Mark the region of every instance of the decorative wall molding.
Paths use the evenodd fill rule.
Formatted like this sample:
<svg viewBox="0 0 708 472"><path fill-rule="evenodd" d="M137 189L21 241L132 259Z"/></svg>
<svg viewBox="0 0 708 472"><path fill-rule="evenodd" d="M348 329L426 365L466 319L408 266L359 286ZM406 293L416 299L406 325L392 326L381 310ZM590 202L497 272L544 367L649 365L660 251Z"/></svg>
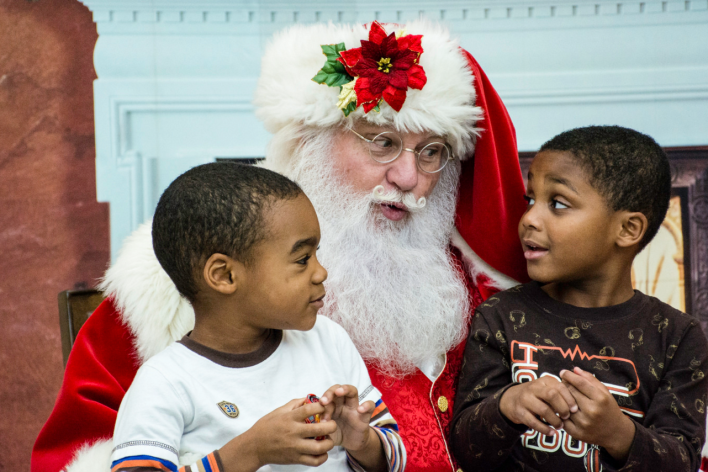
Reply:
<svg viewBox="0 0 708 472"><path fill-rule="evenodd" d="M689 188L690 233L692 250L691 261L692 304L694 313L701 321L705 333L708 329L708 168L698 175L695 181ZM706 160L708 160L708 151L706 151Z"/></svg>
<svg viewBox="0 0 708 472"><path fill-rule="evenodd" d="M94 11L94 22L99 23L237 23L298 23L328 21L340 22L376 20L398 22L424 16L434 20L461 21L536 18L554 18L650 15L708 11L708 0L632 1L584 1L526 2L501 2L485 1L437 2L434 6L429 2L387 2L383 8L381 2L358 2L354 5L350 2L313 2L293 8L288 3L264 2L237 2L231 1L213 2L202 2L198 5L193 2L108 2L84 0Z"/></svg>
<svg viewBox="0 0 708 472"><path fill-rule="evenodd" d="M512 28L562 28L603 24L626 25L704 21L708 15L708 0L628 1L559 0L534 2L510 1L501 3L487 0L432 2L418 1L370 2L307 2L231 1L227 0L204 2L137 1L127 2L92 0L82 0L92 11L100 32L112 32L116 29L157 33L178 30L212 34L226 31L248 33L264 28L271 31L291 24L328 21L349 23L376 20L383 22L403 22L423 17L448 23L458 33L479 31L488 27L495 30L501 27L500 20L507 20Z"/></svg>
<svg viewBox="0 0 708 472"><path fill-rule="evenodd" d="M250 95L251 82L216 80L205 83L165 81L133 80L128 82L109 80L95 84L97 158L96 163L98 200L110 202L112 256L116 258L122 240L152 215L162 190L178 175L191 167L221 158L250 158L263 155L267 134L254 119Z"/></svg>

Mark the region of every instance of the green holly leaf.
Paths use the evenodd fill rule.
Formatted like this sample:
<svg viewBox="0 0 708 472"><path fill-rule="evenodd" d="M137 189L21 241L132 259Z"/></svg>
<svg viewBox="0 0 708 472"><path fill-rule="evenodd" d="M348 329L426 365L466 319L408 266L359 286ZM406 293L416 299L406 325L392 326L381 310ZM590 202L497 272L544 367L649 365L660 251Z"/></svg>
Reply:
<svg viewBox="0 0 708 472"><path fill-rule="evenodd" d="M357 107L356 102L351 102L342 110L345 116L347 116L351 113L355 111Z"/></svg>
<svg viewBox="0 0 708 472"><path fill-rule="evenodd" d="M320 84L325 84L332 87L344 85L354 79L347 72L343 64L338 61L341 52L346 49L343 43L332 45L321 45L322 50L327 59L323 67L312 80Z"/></svg>
<svg viewBox="0 0 708 472"><path fill-rule="evenodd" d="M327 74L320 70L317 74L317 75L312 78L312 80L316 82L316 83L323 84L325 81L327 77Z"/></svg>
<svg viewBox="0 0 708 472"><path fill-rule="evenodd" d="M336 59L340 57L340 52L346 50L344 43L338 43L340 44L325 45L321 45L322 50L328 61L336 61Z"/></svg>
<svg viewBox="0 0 708 472"><path fill-rule="evenodd" d="M380 103L382 102L379 102L372 110L376 112L380 112Z"/></svg>

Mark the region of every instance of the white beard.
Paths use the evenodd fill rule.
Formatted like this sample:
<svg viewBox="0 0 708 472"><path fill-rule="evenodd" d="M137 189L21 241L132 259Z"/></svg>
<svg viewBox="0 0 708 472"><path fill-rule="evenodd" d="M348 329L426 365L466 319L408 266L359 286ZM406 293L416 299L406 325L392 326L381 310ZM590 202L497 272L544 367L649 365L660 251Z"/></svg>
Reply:
<svg viewBox="0 0 708 472"><path fill-rule="evenodd" d="M449 251L449 238L453 229L459 171L453 164L445 168L436 187L422 208L410 213L402 221L391 221L384 217L376 203L382 199L380 191L365 195L358 194L341 181L329 158L331 134L325 132L311 137L296 152L290 177L299 183L312 202L319 218L322 235L318 258L329 273L325 286L327 290L324 308L319 311L344 327L365 360L374 363L384 374L400 377L413 373L416 367L448 351L462 341L466 335L469 312L468 292Z"/></svg>

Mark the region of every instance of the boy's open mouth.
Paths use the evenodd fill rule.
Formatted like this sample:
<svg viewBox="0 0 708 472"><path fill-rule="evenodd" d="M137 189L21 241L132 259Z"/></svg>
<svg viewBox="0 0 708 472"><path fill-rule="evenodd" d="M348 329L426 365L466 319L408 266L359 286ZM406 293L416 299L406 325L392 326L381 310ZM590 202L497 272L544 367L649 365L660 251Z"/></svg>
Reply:
<svg viewBox="0 0 708 472"><path fill-rule="evenodd" d="M323 295L316 299L310 301L310 303L314 305L317 309L322 308L324 304L323 300L325 296L325 294L323 294Z"/></svg>
<svg viewBox="0 0 708 472"><path fill-rule="evenodd" d="M541 246L537 243L533 241L528 240L524 240L523 243L524 255L527 260L532 260L537 259L545 255L548 251L548 249Z"/></svg>

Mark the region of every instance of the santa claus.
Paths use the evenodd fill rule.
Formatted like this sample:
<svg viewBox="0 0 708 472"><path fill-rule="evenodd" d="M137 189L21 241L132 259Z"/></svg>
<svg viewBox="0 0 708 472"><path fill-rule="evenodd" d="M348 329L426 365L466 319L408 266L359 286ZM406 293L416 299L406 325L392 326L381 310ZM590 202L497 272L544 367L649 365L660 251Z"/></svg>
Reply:
<svg viewBox="0 0 708 472"><path fill-rule="evenodd" d="M456 465L447 448L448 425L468 327L474 307L493 292L526 280L525 265L516 233L517 224L525 208L514 130L506 109L476 61L439 25L420 21L402 25L372 23L360 26L324 25L297 26L276 35L264 54L255 101L258 116L273 135L264 165L297 180L311 200L320 218L322 237L318 257L329 272L324 314L344 326L365 359L372 379L398 422L408 456L408 471L455 471ZM54 411L37 439L32 458L32 472L107 471L116 411L140 364L188 332L193 325L193 311L158 264L151 245L150 225L145 225L127 239L115 264L108 271L101 287L108 297L81 329L68 361L64 381Z"/></svg>

